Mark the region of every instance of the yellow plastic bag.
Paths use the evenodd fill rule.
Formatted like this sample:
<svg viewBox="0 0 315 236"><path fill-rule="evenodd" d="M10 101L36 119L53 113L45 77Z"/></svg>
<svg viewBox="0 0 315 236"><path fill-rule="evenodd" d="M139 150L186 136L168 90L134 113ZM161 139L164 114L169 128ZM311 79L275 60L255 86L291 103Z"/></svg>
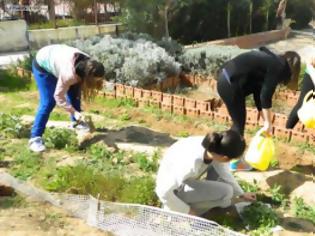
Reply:
<svg viewBox="0 0 315 236"><path fill-rule="evenodd" d="M307 128L315 128L315 92L312 90L305 95L303 104L299 110L298 112L298 116L300 120L305 126Z"/></svg>
<svg viewBox="0 0 315 236"><path fill-rule="evenodd" d="M272 137L268 136L261 130L259 130L254 137L251 142L245 156L245 161L254 168L263 171L267 169L268 169L270 163L275 153L275 146Z"/></svg>

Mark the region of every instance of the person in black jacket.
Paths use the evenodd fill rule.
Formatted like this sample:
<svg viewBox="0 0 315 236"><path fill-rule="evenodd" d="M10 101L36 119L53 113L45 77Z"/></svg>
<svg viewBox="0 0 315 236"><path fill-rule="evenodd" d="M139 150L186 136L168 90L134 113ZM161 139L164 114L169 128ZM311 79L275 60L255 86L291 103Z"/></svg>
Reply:
<svg viewBox="0 0 315 236"><path fill-rule="evenodd" d="M294 107L290 113L286 124L286 128L289 129L293 129L298 122L299 120L297 112L301 107L303 103L305 95L311 90L315 90L315 58L314 58L312 63L308 64L303 79L299 98L296 105Z"/></svg>
<svg viewBox="0 0 315 236"><path fill-rule="evenodd" d="M244 136L244 132L246 117L246 108L245 99L248 95L253 94L255 105L264 118L264 130L271 135L272 131L271 109L272 105L272 98L278 84L285 84L292 89L297 87L299 72L300 72L301 62L300 56L295 51L288 51L281 55L277 55L275 54L265 47L241 54L226 63L221 70L218 80L217 89L219 94L226 106L233 122L232 129Z"/></svg>

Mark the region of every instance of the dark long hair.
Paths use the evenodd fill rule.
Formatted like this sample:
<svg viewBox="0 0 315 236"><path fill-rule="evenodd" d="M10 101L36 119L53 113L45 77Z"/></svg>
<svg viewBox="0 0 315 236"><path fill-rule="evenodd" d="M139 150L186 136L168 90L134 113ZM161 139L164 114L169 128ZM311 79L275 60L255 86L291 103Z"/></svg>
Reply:
<svg viewBox="0 0 315 236"><path fill-rule="evenodd" d="M284 85L285 83L287 87L293 90L297 90L298 88L298 81L300 73L301 67L301 58L298 53L297 53L294 51L288 51L283 54L279 56L283 58L284 58L290 70L291 74L292 75L288 78L284 80Z"/></svg>
<svg viewBox="0 0 315 236"><path fill-rule="evenodd" d="M219 132L221 133L217 132L208 133L205 137L202 142L202 146L209 152L212 152L217 154L226 156L231 159L239 157L244 152L246 144L242 136L237 132L232 130L227 130L229 131Z"/></svg>
<svg viewBox="0 0 315 236"><path fill-rule="evenodd" d="M83 96L84 99L88 101L93 99L96 96L97 92L103 88L103 84L105 71L103 64L95 60L91 59L87 57L82 57L81 60L77 60L75 63L75 67L76 73L81 79L81 89Z"/></svg>

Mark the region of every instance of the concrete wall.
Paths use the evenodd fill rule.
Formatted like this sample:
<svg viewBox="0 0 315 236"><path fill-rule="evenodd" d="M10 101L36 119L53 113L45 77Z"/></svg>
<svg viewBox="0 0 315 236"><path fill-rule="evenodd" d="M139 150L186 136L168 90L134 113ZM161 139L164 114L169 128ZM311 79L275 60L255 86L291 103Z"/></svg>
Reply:
<svg viewBox="0 0 315 236"><path fill-rule="evenodd" d="M28 43L26 34L27 26L25 21L23 20L16 20L12 21L0 21L0 53L9 52L21 51L29 49L28 48Z"/></svg>
<svg viewBox="0 0 315 236"><path fill-rule="evenodd" d="M48 29L32 30L28 30L30 47L33 49L37 49L49 44L56 43L60 43L66 41L77 39L82 39L97 35L103 35L108 34L115 35L124 30L123 25L119 24L108 24L104 25L97 25L85 26L69 27L53 29Z"/></svg>
<svg viewBox="0 0 315 236"><path fill-rule="evenodd" d="M238 48L248 49L258 47L268 43L275 42L281 40L286 39L291 30L290 28L286 28L286 29L263 32L243 36L224 39L219 40L211 41L204 43L197 44L191 45L186 46L186 48L190 48L199 47L210 45L234 45L240 47Z"/></svg>

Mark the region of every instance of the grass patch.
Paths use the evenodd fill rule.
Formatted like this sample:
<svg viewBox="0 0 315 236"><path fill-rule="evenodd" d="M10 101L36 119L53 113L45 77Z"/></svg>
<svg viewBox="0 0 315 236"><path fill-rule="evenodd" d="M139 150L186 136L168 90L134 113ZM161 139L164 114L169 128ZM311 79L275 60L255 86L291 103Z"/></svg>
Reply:
<svg viewBox="0 0 315 236"><path fill-rule="evenodd" d="M20 76L16 75L8 70L0 70L0 87L3 92L8 92L21 91L30 90L32 82L28 79L19 77Z"/></svg>
<svg viewBox="0 0 315 236"><path fill-rule="evenodd" d="M249 192L256 193L261 190L260 189L256 180L253 181L253 183L250 183L246 181L242 180L238 178L237 180L239 184L243 190L245 192Z"/></svg>
<svg viewBox="0 0 315 236"><path fill-rule="evenodd" d="M295 198L293 201L292 205L292 209L295 216L300 218L308 220L315 224L315 207L310 206L306 204L302 198Z"/></svg>
<svg viewBox="0 0 315 236"><path fill-rule="evenodd" d="M16 195L12 197L1 197L0 200L0 209L18 208L25 207L28 205L24 198L19 195Z"/></svg>
<svg viewBox="0 0 315 236"><path fill-rule="evenodd" d="M21 138L28 137L30 132L29 128L22 124L21 118L19 116L11 115L3 113L0 112L0 130L2 134L1 133L0 137L2 136L8 138Z"/></svg>
<svg viewBox="0 0 315 236"><path fill-rule="evenodd" d="M25 147L22 147L20 152L15 154L13 157L14 157L14 164L10 170L10 173L14 176L22 180L26 180L31 177L35 175L40 169L42 160L42 156L39 154L34 153L30 151L24 146Z"/></svg>

